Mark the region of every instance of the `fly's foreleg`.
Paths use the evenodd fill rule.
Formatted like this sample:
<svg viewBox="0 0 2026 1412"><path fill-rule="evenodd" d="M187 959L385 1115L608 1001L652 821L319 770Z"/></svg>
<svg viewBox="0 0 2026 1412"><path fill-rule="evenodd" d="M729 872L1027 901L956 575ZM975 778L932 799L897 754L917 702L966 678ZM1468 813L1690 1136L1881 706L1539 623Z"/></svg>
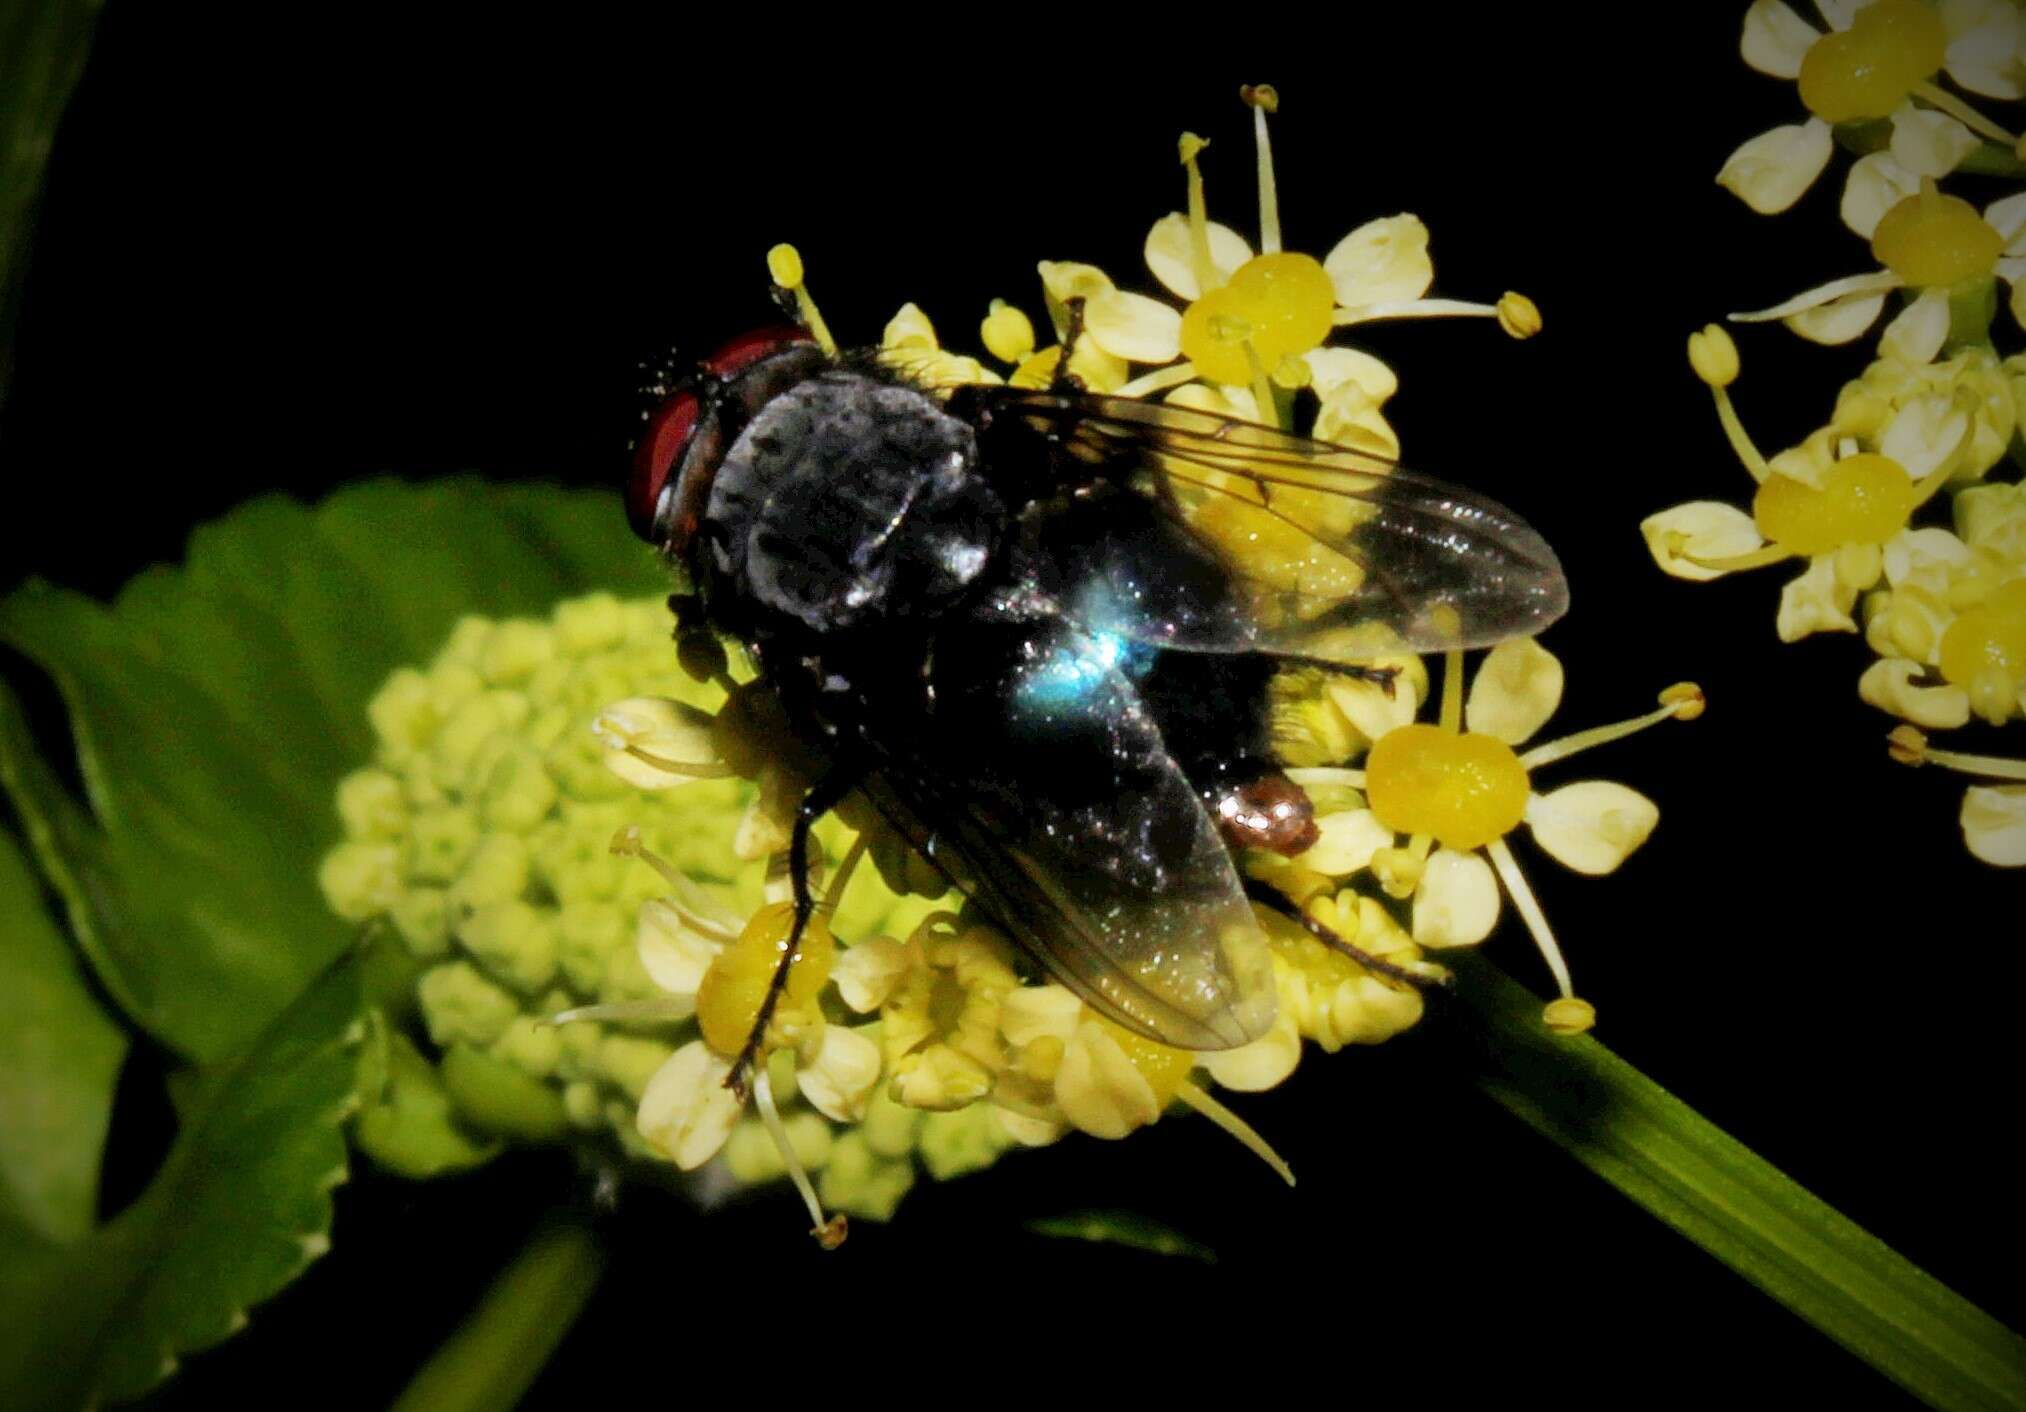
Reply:
<svg viewBox="0 0 2026 1412"><path fill-rule="evenodd" d="M750 1075L799 951L800 944L817 904L810 883L810 844L813 825L846 797L859 781L857 771L833 765L806 793L797 808L789 846L789 873L794 909L789 936L741 1051L733 1064L725 1085L743 1100L747 1096Z"/></svg>

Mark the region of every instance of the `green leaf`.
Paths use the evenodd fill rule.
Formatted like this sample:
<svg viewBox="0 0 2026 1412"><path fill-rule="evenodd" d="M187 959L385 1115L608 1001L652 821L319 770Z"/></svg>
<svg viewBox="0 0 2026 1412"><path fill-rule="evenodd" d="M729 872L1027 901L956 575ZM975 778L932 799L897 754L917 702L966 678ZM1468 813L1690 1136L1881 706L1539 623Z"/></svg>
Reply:
<svg viewBox="0 0 2026 1412"><path fill-rule="evenodd" d="M0 9L0 402L4 402L12 363L12 342L41 185L41 179L62 113L82 72L96 26L101 0L33 0Z"/></svg>
<svg viewBox="0 0 2026 1412"><path fill-rule="evenodd" d="M162 1168L140 1199L117 1219L83 1240L60 1246L18 1229L0 1228L0 1381L12 1408L64 1408L136 1396L170 1373L184 1355L227 1339L245 1320L247 1309L288 1284L328 1247L332 1189L347 1175L342 1123L352 1104L360 996L356 964L348 958L317 981L239 1059L197 1075L183 1096L181 1131Z"/></svg>
<svg viewBox="0 0 2026 1412"><path fill-rule="evenodd" d="M1457 997L1484 1025L1478 1082L1492 1097L1635 1201L1858 1356L1937 1408L1994 1409L2026 1407L2026 1340L1958 1296L1779 1172L1592 1039L1556 1037L1542 1024L1540 1000L1480 957L1456 956Z"/></svg>
<svg viewBox="0 0 2026 1412"><path fill-rule="evenodd" d="M89 805L72 798L36 750L17 709L0 699L0 779L15 798L39 864L66 901L73 929L104 988L143 1029L200 1063L237 1051L350 943L351 931L328 912L316 885L317 862L339 835L332 799L338 779L370 757L366 701L396 666L427 661L462 615L545 614L558 599L600 588L633 594L667 587L665 572L629 532L612 496L457 480L415 485L383 480L345 489L314 509L278 496L254 501L194 533L185 566L145 571L110 606L37 582L0 601L0 635L50 674L67 707Z"/></svg>
<svg viewBox="0 0 2026 1412"><path fill-rule="evenodd" d="M106 1015L90 991L77 958L46 912L40 885L12 835L0 829L0 975L7 979L0 987L0 1219L12 1218L48 1239L63 1241L85 1236L94 1221L99 1170L117 1076L128 1045L123 1030Z"/></svg>
<svg viewBox="0 0 2026 1412"><path fill-rule="evenodd" d="M1029 1222L1026 1228L1040 1235L1119 1245L1155 1254L1188 1258L1207 1264L1216 1264L1216 1254L1210 1248L1144 1215L1121 1210L1087 1210Z"/></svg>

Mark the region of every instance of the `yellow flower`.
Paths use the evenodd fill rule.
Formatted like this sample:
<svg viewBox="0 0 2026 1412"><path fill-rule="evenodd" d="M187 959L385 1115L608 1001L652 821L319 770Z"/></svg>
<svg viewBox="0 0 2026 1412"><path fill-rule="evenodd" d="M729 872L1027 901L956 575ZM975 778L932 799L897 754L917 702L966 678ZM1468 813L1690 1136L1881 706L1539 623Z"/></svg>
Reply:
<svg viewBox="0 0 2026 1412"><path fill-rule="evenodd" d="M1320 819L1321 840L1293 863L1333 877L1369 871L1388 893L1413 900L1412 943L1427 948L1476 945L1489 935L1498 917L1501 885L1532 932L1566 1000L1575 1000L1568 972L1553 934L1505 839L1524 822L1543 851L1577 872L1598 876L1614 870L1652 833L1658 809L1638 792L1609 781L1585 781L1539 794L1531 784L1534 770L1667 719L1691 719L1704 709L1700 690L1684 684L1662 693L1660 708L1643 716L1517 751L1549 718L1560 701L1564 673L1558 659L1529 639L1504 643L1487 653L1465 699L1461 689L1461 653L1449 656L1439 724L1407 723L1374 738L1361 769L1295 769L1292 776L1310 788L1349 787L1363 793ZM1564 1006L1558 1013L1563 1028L1588 1028L1583 1012Z"/></svg>

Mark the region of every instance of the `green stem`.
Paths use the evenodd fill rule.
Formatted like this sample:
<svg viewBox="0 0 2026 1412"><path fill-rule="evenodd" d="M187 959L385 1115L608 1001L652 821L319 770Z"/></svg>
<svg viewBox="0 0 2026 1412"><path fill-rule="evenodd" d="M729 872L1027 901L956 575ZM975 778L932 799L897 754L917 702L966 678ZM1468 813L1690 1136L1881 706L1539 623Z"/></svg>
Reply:
<svg viewBox="0 0 2026 1412"><path fill-rule="evenodd" d="M1837 1213L1592 1039L1556 1037L1541 1023L1541 1001L1482 958L1463 954L1455 960L1458 998L1488 1031L1477 1081L1485 1092L1624 1193L1850 1351L1937 1408L1992 1409L2026 1407L2026 1341Z"/></svg>
<svg viewBox="0 0 2026 1412"><path fill-rule="evenodd" d="M603 1257L590 1231L576 1225L552 1225L536 1233L492 1285L466 1321L436 1352L394 1402L392 1412L500 1412L513 1406L537 1376L588 1301L603 1271Z"/></svg>

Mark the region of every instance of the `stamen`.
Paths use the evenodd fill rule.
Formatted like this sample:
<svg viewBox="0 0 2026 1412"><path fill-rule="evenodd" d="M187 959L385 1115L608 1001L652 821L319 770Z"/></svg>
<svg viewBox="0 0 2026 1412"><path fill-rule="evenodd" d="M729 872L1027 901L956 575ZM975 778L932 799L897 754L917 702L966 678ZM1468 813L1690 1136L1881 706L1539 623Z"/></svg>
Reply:
<svg viewBox="0 0 2026 1412"><path fill-rule="evenodd" d="M1247 85L1240 89L1241 99L1253 108L1259 191L1261 254L1276 254L1283 248L1277 204L1277 192L1266 115L1278 109L1277 91L1270 85Z"/></svg>
<svg viewBox="0 0 2026 1412"><path fill-rule="evenodd" d="M1251 389L1257 404L1259 420L1262 424L1279 427L1280 421L1278 403L1273 393L1271 382L1249 336L1243 344L1252 374Z"/></svg>
<svg viewBox="0 0 2026 1412"><path fill-rule="evenodd" d="M1198 376L1194 363L1185 360L1149 372L1120 386L1113 395L1123 398L1141 398L1189 382Z"/></svg>
<svg viewBox="0 0 2026 1412"><path fill-rule="evenodd" d="M1783 561L1794 556L1794 551L1775 543L1763 546L1757 550L1738 555L1703 557L1681 552L1680 558L1702 567L1720 572L1729 572L1753 569Z"/></svg>
<svg viewBox="0 0 2026 1412"><path fill-rule="evenodd" d="M1188 218L1192 264L1197 281L1199 297L1223 283L1211 256L1207 226L1207 210L1203 179L1196 158L1209 143L1195 134L1185 132L1180 140L1180 155L1188 175Z"/></svg>
<svg viewBox="0 0 2026 1412"><path fill-rule="evenodd" d="M1459 650L1448 650L1444 655L1442 694L1439 723L1443 729L1452 732L1461 732L1463 717L1463 653Z"/></svg>
<svg viewBox="0 0 2026 1412"><path fill-rule="evenodd" d="M1520 755L1520 764L1530 772L1585 750L1629 736L1668 719L1692 720L1704 712L1706 700L1700 688L1691 683L1683 683L1662 694L1662 705L1654 711L1616 723L1593 728L1537 746Z"/></svg>
<svg viewBox="0 0 2026 1412"><path fill-rule="evenodd" d="M1210 1094L1185 1079L1176 1090L1176 1097L1228 1133L1264 1162L1291 1187L1295 1186L1296 1180L1291 1168L1257 1131Z"/></svg>
<svg viewBox="0 0 2026 1412"><path fill-rule="evenodd" d="M692 763L671 760L629 744L622 747L624 753L658 770L697 779L727 778L735 773L730 766L720 762Z"/></svg>
<svg viewBox="0 0 2026 1412"><path fill-rule="evenodd" d="M1501 311L1498 306L1450 299L1416 299L1380 302L1338 309L1333 318L1334 326L1342 327L1360 323L1391 319L1438 317L1477 317L1500 318Z"/></svg>
<svg viewBox="0 0 2026 1412"><path fill-rule="evenodd" d="M1289 768L1285 772L1290 780L1305 787L1339 785L1362 791L1366 788L1366 779L1364 771L1344 767L1321 766Z"/></svg>
<svg viewBox="0 0 2026 1412"><path fill-rule="evenodd" d="M640 1022L678 1021L690 1018L694 1012L694 1005L669 998L639 1001L606 1003L572 1008L541 1019L537 1023L553 1027L588 1021Z"/></svg>
<svg viewBox="0 0 2026 1412"><path fill-rule="evenodd" d="M2007 146L2014 146L2022 140L1968 104L1930 81L1924 81L1914 85L1909 92L1931 106L1953 117L1984 137Z"/></svg>
<svg viewBox="0 0 2026 1412"><path fill-rule="evenodd" d="M1538 902L1505 841L1497 839L1486 845L1486 850L1506 891L1528 927L1564 998L1575 999L1570 975L1560 948Z"/></svg>
<svg viewBox="0 0 2026 1412"><path fill-rule="evenodd" d="M2026 760L1930 749L1926 736L1914 727L1902 725L1888 735L1888 749L1893 759L1907 765L1935 764L1964 773L1988 778L2026 781Z"/></svg>
<svg viewBox="0 0 2026 1412"><path fill-rule="evenodd" d="M1726 387L1713 385L1711 390L1721 425L1733 450L1755 481L1764 482L1771 473L1770 467L1742 424Z"/></svg>
<svg viewBox="0 0 2026 1412"><path fill-rule="evenodd" d="M1732 322L1768 322L1827 304L1844 297L1859 294L1885 293L1903 286L1904 281L1890 270L1879 270L1835 280L1765 309L1730 314L1726 316Z"/></svg>
<svg viewBox="0 0 2026 1412"><path fill-rule="evenodd" d="M772 1138L790 1176L802 1197L814 1223L811 1233L826 1250L835 1249L843 1243L848 1232L846 1217L841 1213L831 1218L826 1218L810 1178L797 1157L776 1109L767 1068L763 1065L756 1069L753 1085L753 1096L763 1122Z"/></svg>
<svg viewBox="0 0 2026 1412"><path fill-rule="evenodd" d="M804 270L801 256L793 245L781 242L768 251L767 260L770 274L776 284L795 296L800 321L826 354L835 357L838 353L838 347L804 282Z"/></svg>
<svg viewBox="0 0 2026 1412"><path fill-rule="evenodd" d="M826 915L834 915L847 885L856 867L868 850L868 836L862 833L855 838L841 862L820 903L820 910Z"/></svg>
<svg viewBox="0 0 2026 1412"><path fill-rule="evenodd" d="M619 857L637 857L653 868L662 878L679 891L691 886L690 880L657 854L643 846L639 826L628 824L617 831L609 845L609 852Z"/></svg>

